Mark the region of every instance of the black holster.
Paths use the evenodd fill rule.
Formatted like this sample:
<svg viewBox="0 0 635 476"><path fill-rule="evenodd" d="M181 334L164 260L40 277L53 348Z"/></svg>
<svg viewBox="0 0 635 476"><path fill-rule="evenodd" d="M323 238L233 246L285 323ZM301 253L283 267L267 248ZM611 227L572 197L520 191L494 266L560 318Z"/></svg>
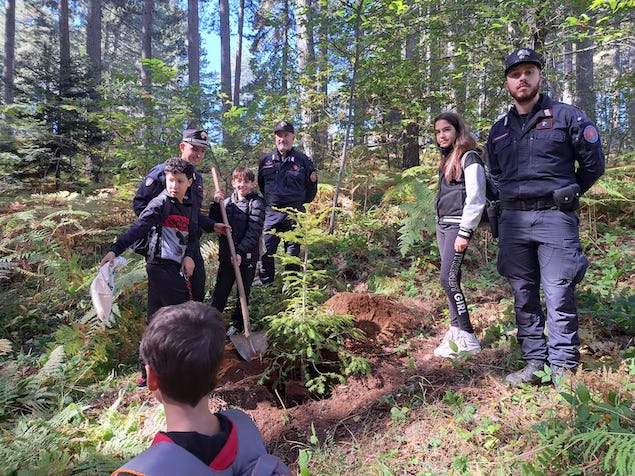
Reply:
<svg viewBox="0 0 635 476"><path fill-rule="evenodd" d="M576 183L564 187L553 191L553 200L560 211L574 211L578 209L581 192L580 186Z"/></svg>

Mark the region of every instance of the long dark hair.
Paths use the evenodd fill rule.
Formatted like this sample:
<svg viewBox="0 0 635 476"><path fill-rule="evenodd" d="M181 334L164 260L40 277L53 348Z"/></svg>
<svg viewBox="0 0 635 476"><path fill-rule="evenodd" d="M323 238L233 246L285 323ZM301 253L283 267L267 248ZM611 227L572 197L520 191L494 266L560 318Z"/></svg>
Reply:
<svg viewBox="0 0 635 476"><path fill-rule="evenodd" d="M462 168L461 159L466 152L470 150L477 150L479 154L483 151L477 144L475 139L472 135L463 119L457 114L453 112L444 112L435 117L433 124L435 125L439 120L444 120L451 124L456 131L456 138L451 151L445 155L442 151L439 169L445 176L446 180L460 180L462 176ZM435 144L438 145L435 133Z"/></svg>

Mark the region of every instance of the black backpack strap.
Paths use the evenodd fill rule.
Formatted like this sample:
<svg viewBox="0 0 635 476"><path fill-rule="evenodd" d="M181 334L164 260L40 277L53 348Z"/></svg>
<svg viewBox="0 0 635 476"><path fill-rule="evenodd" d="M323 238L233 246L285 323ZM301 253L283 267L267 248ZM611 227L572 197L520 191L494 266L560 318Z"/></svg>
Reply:
<svg viewBox="0 0 635 476"><path fill-rule="evenodd" d="M463 156L463 169L467 168L470 165L477 163L484 167L484 162L479 153L475 150L468 150Z"/></svg>

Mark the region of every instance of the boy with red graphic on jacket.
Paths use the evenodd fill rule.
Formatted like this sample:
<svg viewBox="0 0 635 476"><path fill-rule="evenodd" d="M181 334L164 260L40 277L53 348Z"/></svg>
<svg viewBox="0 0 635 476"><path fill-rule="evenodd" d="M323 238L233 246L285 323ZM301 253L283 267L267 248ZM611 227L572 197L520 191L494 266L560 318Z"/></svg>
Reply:
<svg viewBox="0 0 635 476"><path fill-rule="evenodd" d="M192 298L192 288L189 280L195 269L195 258L200 252L196 215L198 211L194 209L191 201L184 200L185 194L193 182L194 168L192 164L180 158L167 159L164 165L165 181L165 189L157 196L151 200L128 230L117 239L101 262L101 266L109 262L114 267L114 259L141 238L148 235L152 230L146 263L146 270L148 277L146 323L150 322L152 315L163 306L182 303ZM136 383L143 388L146 384L145 367L141 361L141 374Z"/></svg>
<svg viewBox="0 0 635 476"><path fill-rule="evenodd" d="M191 288L188 281L195 269L194 258L199 248L198 229L193 215L199 212L193 208L191 201L184 201L185 193L192 184L194 169L192 164L177 157L166 160L164 169L166 185L162 193L151 200L128 230L118 238L101 261L101 265L108 262L114 265L114 259L140 238L147 235L153 227L157 227L150 242L146 266L148 283L147 322L159 307L184 302L191 298Z"/></svg>

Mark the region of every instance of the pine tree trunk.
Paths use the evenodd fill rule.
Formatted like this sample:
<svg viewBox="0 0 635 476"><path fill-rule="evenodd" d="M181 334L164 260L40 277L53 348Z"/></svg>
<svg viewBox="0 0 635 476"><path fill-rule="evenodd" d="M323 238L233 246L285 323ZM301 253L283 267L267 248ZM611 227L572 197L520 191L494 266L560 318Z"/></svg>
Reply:
<svg viewBox="0 0 635 476"><path fill-rule="evenodd" d="M574 104L585 112L590 119L595 122L596 114L595 110L596 102L595 94L593 88L594 75L593 54L592 40L586 38L578 43L578 50L576 56L576 94Z"/></svg>
<svg viewBox="0 0 635 476"><path fill-rule="evenodd" d="M402 167L405 169L420 165L419 152L419 125L415 122L408 123L404 132L404 139L403 154Z"/></svg>
<svg viewBox="0 0 635 476"><path fill-rule="evenodd" d="M15 0L6 0L5 25L4 64L3 76L4 90L4 104L13 104L15 97L14 81L15 69Z"/></svg>
<svg viewBox="0 0 635 476"><path fill-rule="evenodd" d="M300 97L301 121L305 131L302 135L302 143L304 151L308 156L313 157L314 153L313 146L313 139L310 133L312 129L314 117L311 97L315 92L315 54L311 14L312 8L312 0L297 0L296 22L298 57L298 69L300 77L306 78L307 81L300 84Z"/></svg>
<svg viewBox="0 0 635 476"><path fill-rule="evenodd" d="M198 0L188 0L188 11L187 15L188 21L188 74L189 84L196 92L200 85L200 50L199 27L198 4ZM193 100L192 110L192 114L195 119L200 122L201 116L200 94L196 93Z"/></svg>
<svg viewBox="0 0 635 476"><path fill-rule="evenodd" d="M243 38L244 22L245 0L240 0L239 5L239 11L237 29L237 44L235 58L234 86L233 95L233 104L236 108L240 106L241 79L242 65L242 50Z"/></svg>
<svg viewBox="0 0 635 476"><path fill-rule="evenodd" d="M97 87L101 80L102 56L101 41L102 43L102 4L101 0L89 0L88 5L88 12L86 30L86 48L90 64L90 76L92 80L89 89L90 101L87 107L90 114L100 110L100 97ZM88 123L87 138L89 149L86 155L85 176L92 177L95 182L99 182L99 174L102 164L101 148L102 136L101 130L94 120Z"/></svg>
<svg viewBox="0 0 635 476"><path fill-rule="evenodd" d="M153 7L154 3L153 0L144 0L143 9L141 40L142 50L141 55L142 59L152 59L152 25ZM142 82L147 92L150 92L152 88L152 79L150 70L144 65L142 65L141 72Z"/></svg>
<svg viewBox="0 0 635 476"><path fill-rule="evenodd" d="M230 21L229 0L219 0L220 41L221 53L220 77L221 87L222 105L221 109L223 114L231 108L232 95L231 86L231 59L230 26ZM230 132L223 126L222 136L223 134L223 144L228 145L231 141Z"/></svg>
<svg viewBox="0 0 635 476"><path fill-rule="evenodd" d="M92 74L98 84L101 75L102 61L102 53L101 49L102 35L101 31L102 27L101 23L102 19L102 4L101 0L88 0L88 12L86 30L86 49L92 70Z"/></svg>

